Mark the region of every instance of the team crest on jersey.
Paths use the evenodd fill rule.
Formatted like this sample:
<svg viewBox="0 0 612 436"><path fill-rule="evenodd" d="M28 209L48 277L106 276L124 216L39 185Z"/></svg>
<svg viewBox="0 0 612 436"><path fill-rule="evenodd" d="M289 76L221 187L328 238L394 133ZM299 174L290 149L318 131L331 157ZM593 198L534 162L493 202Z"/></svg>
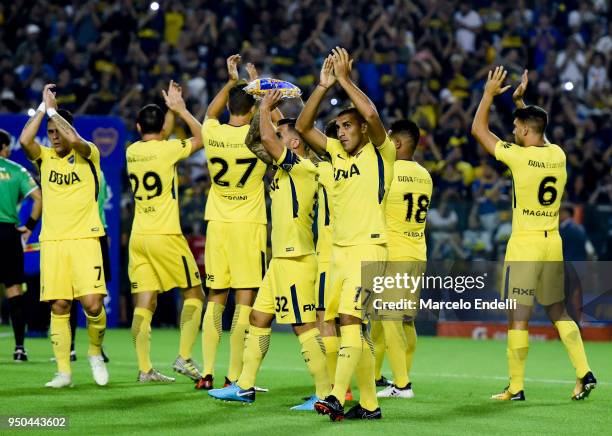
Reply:
<svg viewBox="0 0 612 436"><path fill-rule="evenodd" d="M75 156L73 155L71 155L68 159L68 163L73 164L74 164L75 160Z"/></svg>
<svg viewBox="0 0 612 436"><path fill-rule="evenodd" d="M117 145L119 136L117 129L111 127L107 128L98 127L93 131L92 136L93 141L96 145L100 151L101 156L108 157L114 150Z"/></svg>

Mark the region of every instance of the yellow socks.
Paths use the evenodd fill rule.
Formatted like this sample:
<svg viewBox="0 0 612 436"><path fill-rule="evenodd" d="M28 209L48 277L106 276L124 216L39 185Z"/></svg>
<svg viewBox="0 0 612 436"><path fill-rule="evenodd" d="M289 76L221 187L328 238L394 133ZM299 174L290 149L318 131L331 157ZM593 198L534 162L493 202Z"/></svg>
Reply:
<svg viewBox="0 0 612 436"><path fill-rule="evenodd" d="M242 372L243 360L243 355L245 347L245 336L250 327L249 322L249 317L253 307L237 304L235 310L230 333L230 356L227 376L230 381L236 381Z"/></svg>
<svg viewBox="0 0 612 436"><path fill-rule="evenodd" d="M214 367L217 351L221 336L222 328L222 316L225 306L215 302L209 301L205 312L202 330L203 374L204 375L214 375Z"/></svg>
<svg viewBox="0 0 612 436"><path fill-rule="evenodd" d="M512 329L508 331L508 345L507 352L510 381L509 391L513 394L515 394L524 389L525 364L529 348L528 330L512 330Z"/></svg>
<svg viewBox="0 0 612 436"><path fill-rule="evenodd" d="M301 345L301 353L313 378L315 383L316 395L321 399L326 397L329 393L331 389L331 384L326 362L326 350L318 328L313 328L299 335L298 338Z"/></svg>
<svg viewBox="0 0 612 436"><path fill-rule="evenodd" d="M244 363L242 371L238 379L237 383L241 388L246 389L254 386L257 373L260 367L261 363L267 352L269 347L270 341L271 328L261 328L250 325L246 338L244 348Z"/></svg>
<svg viewBox="0 0 612 436"><path fill-rule="evenodd" d="M361 325L358 324L354 325L340 326L341 334L340 349L338 355L338 359L336 372L334 380L334 386L331 393L344 405L345 395L349 386L353 374L360 360L362 352L362 344Z"/></svg>
<svg viewBox="0 0 612 436"><path fill-rule="evenodd" d="M145 308L135 307L131 330L136 350L139 370L145 373L151 370L152 366L150 358L150 341L152 312Z"/></svg>
<svg viewBox="0 0 612 436"><path fill-rule="evenodd" d="M583 378L590 369L587 360L580 332L576 323L572 320L568 320L566 321L557 321L554 324L558 331L560 337L568 353L571 362L575 369L577 378Z"/></svg>
<svg viewBox="0 0 612 436"><path fill-rule="evenodd" d="M96 317L91 317L85 312L87 320L87 326L89 341L88 356L97 356L101 355L101 348L105 333L106 327L106 312L103 305L101 312Z"/></svg>
<svg viewBox="0 0 612 436"><path fill-rule="evenodd" d="M384 341L388 358L392 371L394 384L398 387L403 388L408 384L408 380L406 360L407 345L402 324L402 321L382 321L384 333Z"/></svg>
<svg viewBox="0 0 612 436"><path fill-rule="evenodd" d="M374 347L375 361L375 380L379 380L382 376L381 368L384 360L385 352L385 337L383 329L382 322L373 320L371 323L371 328L370 335L373 342Z"/></svg>
<svg viewBox="0 0 612 436"><path fill-rule="evenodd" d="M183 359L190 359L192 355L192 349L199 331L203 303L200 299L194 298L189 298L184 300L180 322L180 331L179 354Z"/></svg>
<svg viewBox="0 0 612 436"><path fill-rule="evenodd" d="M51 313L50 330L50 336L53 350L57 365L58 372L66 374L71 374L70 357L70 350L71 334L69 317L70 319L70 314L58 315Z"/></svg>
<svg viewBox="0 0 612 436"><path fill-rule="evenodd" d="M414 321L403 324L403 328L407 346L406 353L406 368L408 379L407 381L410 382L410 373L416 348L417 339L417 335L416 330L414 325Z"/></svg>
<svg viewBox="0 0 612 436"><path fill-rule="evenodd" d="M337 365L339 345L340 341L338 337L334 336L326 336L322 338L326 352L326 361L328 374L330 382L333 382L335 375Z"/></svg>
<svg viewBox="0 0 612 436"><path fill-rule="evenodd" d="M374 348L371 339L366 335L361 337L362 345L362 352L357 366L355 370L360 395L359 400L360 405L367 410L372 411L376 410L378 407L378 403L376 393L376 388L374 376L374 365L375 361L374 356Z"/></svg>

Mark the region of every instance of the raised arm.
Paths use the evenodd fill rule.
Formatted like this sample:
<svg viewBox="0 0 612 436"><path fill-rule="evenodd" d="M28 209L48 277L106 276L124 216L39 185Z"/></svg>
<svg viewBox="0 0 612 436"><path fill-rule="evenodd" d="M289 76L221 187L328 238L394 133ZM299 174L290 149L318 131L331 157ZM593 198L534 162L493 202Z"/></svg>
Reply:
<svg viewBox="0 0 612 436"><path fill-rule="evenodd" d="M163 97L169 109L181 118L186 123L190 130L192 135L190 139L192 146L191 155L203 147L203 143L201 131L201 123L187 110L186 105L181 93L182 91L181 87L175 82L171 81L168 91L162 90Z"/></svg>
<svg viewBox="0 0 612 436"><path fill-rule="evenodd" d="M484 147L486 151L495 157L495 145L500 139L489 130L489 113L494 97L506 91L510 86L501 87L508 73L501 66L494 68L496 70L488 72L488 77L482 98L475 115L471 130L472 134L479 144Z"/></svg>
<svg viewBox="0 0 612 436"><path fill-rule="evenodd" d="M174 112L168 108L165 115L163 127L161 134L162 134L163 139L168 139L172 133L174 129L175 119Z"/></svg>
<svg viewBox="0 0 612 436"><path fill-rule="evenodd" d="M354 84L350 78L350 73L353 62L348 53L344 48L337 47L332 50L334 71L339 84L345 91L357 110L364 118L368 126L368 133L371 141L377 147L383 144L387 137L386 131L375 106L369 98Z"/></svg>
<svg viewBox="0 0 612 436"><path fill-rule="evenodd" d="M252 152L257 156L260 160L269 165L273 164L273 160L272 158L263 146L260 134L260 113L258 110L251 121L250 128L245 139L245 143L247 147Z"/></svg>
<svg viewBox="0 0 612 436"><path fill-rule="evenodd" d="M275 91L267 93L260 105L260 131L261 141L265 149L274 160L278 161L281 157L284 151L285 147L280 138L276 135L276 131L272 121L272 113L280 103L282 99L282 93L276 89Z"/></svg>
<svg viewBox="0 0 612 436"><path fill-rule="evenodd" d="M55 124L59 133L78 154L85 158L89 158L91 155L91 145L84 139L80 136L76 129L57 112L57 104L55 94L52 90L56 85L52 84L45 87L43 97L47 110L47 115Z"/></svg>
<svg viewBox="0 0 612 436"><path fill-rule="evenodd" d="M20 144L29 160L35 160L39 157L41 152L40 149L41 145L35 141L36 133L37 133L44 118L46 110L44 100L39 106L34 114L26 123L20 135L19 140ZM50 85L46 85L43 91L43 95L47 90Z"/></svg>
<svg viewBox="0 0 612 436"><path fill-rule="evenodd" d="M205 116L208 118L218 119L223 113L227 104L231 88L237 84L239 77L237 68L241 59L240 55L236 54L227 58L228 80L226 83L216 95L209 105Z"/></svg>
<svg viewBox="0 0 612 436"><path fill-rule="evenodd" d="M330 87L334 85L336 79L333 74L333 63L330 55L325 60L322 67L320 75L320 81L311 94L296 121L296 129L313 150L318 154L324 154L327 146L327 139L325 135L314 126L319 107L325 95Z"/></svg>
<svg viewBox="0 0 612 436"><path fill-rule="evenodd" d="M522 108L526 107L523 98L527 88L528 82L528 70L524 70L524 71L521 77L521 83L518 85L513 93L512 98L517 108Z"/></svg>

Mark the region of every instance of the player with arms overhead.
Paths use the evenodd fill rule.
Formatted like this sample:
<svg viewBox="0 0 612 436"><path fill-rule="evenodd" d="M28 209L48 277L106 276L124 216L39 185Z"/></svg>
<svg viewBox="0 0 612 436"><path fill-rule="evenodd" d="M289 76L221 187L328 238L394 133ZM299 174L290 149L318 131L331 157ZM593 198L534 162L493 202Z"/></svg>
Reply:
<svg viewBox="0 0 612 436"><path fill-rule="evenodd" d="M432 194L432 179L428 171L412 159L416 147L420 137L419 129L415 123L409 120L398 120L391 125L389 134L396 147L396 160L394 166L393 177L386 205L386 217L389 257L390 264L388 265L386 275L393 276L397 273L407 273L414 277L421 276L425 271L427 250L425 236L426 217ZM383 334L389 361L393 374L393 384L378 393L378 397L387 397L410 398L414 397L409 375L413 360L417 337L414 322L418 311L409 309L403 312L394 312L390 318L381 320ZM397 297L409 299L418 307L421 287L407 293L403 293Z"/></svg>
<svg viewBox="0 0 612 436"><path fill-rule="evenodd" d="M250 327L245 341L244 366L238 381L222 389L210 390L209 394L215 398L232 401L252 402L255 398L255 378L270 343L271 324L275 316L277 324L291 324L302 347L302 355L315 382L316 394L293 410L314 410L314 403L328 394L331 387L326 365L325 349L316 324L315 296L314 291L317 270L312 229L314 204L318 187L316 166L307 158L307 145L295 129L295 119L280 119L276 132L272 120L272 111L280 103L282 95L280 91L274 91L266 95L261 104L258 129L261 137L261 144L269 158L265 160L274 162L277 169L271 184L272 212L272 242L273 256L259 291L250 316ZM262 154L262 150L249 140L249 146L258 148L257 155ZM250 138L258 136L249 134Z"/></svg>
<svg viewBox="0 0 612 436"><path fill-rule="evenodd" d="M238 80L239 54L227 58L228 81L209 105L202 128L202 135L212 184L207 200L205 218L208 222L205 253L206 285L209 289L208 300L203 327L203 377L195 387L199 389L211 389L213 385L214 368L221 331L221 320L230 288L234 290L236 305L230 335L230 360L226 376L225 385L237 380L242 368L245 333L249 326L249 317L254 299L265 272L266 260L266 215L263 178L266 170L266 164L258 159L245 145L245 138L255 111L254 98L241 89L247 84ZM227 104L230 115L229 121L226 125L218 122Z"/></svg>
<svg viewBox="0 0 612 436"><path fill-rule="evenodd" d="M184 300L181 318L179 353L173 365L174 370L196 381L202 377L191 356L193 346L199 331L204 295L196 262L182 233L179 217L177 164L180 160L185 159L202 147L200 124L187 110L178 85L171 81L167 94L163 95L168 109L178 115L187 125L194 137L184 140L166 140L171 122L171 115L164 123L164 113L159 106L152 104L144 106L138 113L137 128L143 139L128 147L126 152L127 168L135 201L135 215L129 245L129 264L128 269L135 305L132 330L139 366L138 382L173 382L173 378L165 376L151 366L150 345L151 320L156 307L158 294L177 288L181 289Z"/></svg>
<svg viewBox="0 0 612 436"><path fill-rule="evenodd" d="M512 173L513 185L513 211L512 234L508 244L505 259L503 290L506 298L516 299L518 309L509 311L507 352L510 380L509 386L500 393L491 398L498 400L524 400L524 382L525 364L528 352L528 321L536 298L556 327L576 372L577 382L571 398L576 400L585 399L596 385L596 380L589 367L578 326L567 314L564 303L562 242L558 232L560 204L567 177L565 152L559 146L548 142L545 135L548 118L547 112L537 106L526 106L521 99L527 87L527 70L523 75L522 81L512 97L518 106L513 114L515 143L503 142L489 130L489 111L495 97L511 87L502 85L507 74L503 67L497 67L489 73L483 95L472 125L472 134L485 150L507 165Z"/></svg>
<svg viewBox="0 0 612 436"><path fill-rule="evenodd" d="M106 314L103 302L106 291L102 254L99 237L105 234L98 211L100 167L100 152L94 144L83 139L72 125L72 114L64 110L58 110L53 85L46 85L43 91L44 102L26 124L20 136L20 142L28 158L37 164L41 178L42 195L45 202L40 240L41 280L41 301L51 301L51 317L50 334L58 369L57 375L45 386L55 388L72 386L72 375L70 361L70 311L74 298L80 301L86 314L89 339L88 357L95 382L99 385L107 385L109 376L101 352L101 348L106 328ZM49 119L47 123L47 135L53 147L44 147L35 141L35 136L44 117L45 109Z"/></svg>
<svg viewBox="0 0 612 436"><path fill-rule="evenodd" d="M331 294L325 316L326 320L340 319L341 340L333 390L329 396L315 404L316 411L330 415L331 420L354 419L379 419L382 415L377 401L374 380L374 359L371 341L362 323L361 294L361 262L383 262L387 260L385 220L385 199L392 179L395 148L388 136L373 103L349 78L352 62L347 51L337 47L324 63L319 84L313 91L297 121L296 128L318 154L330 153L334 170L333 205L334 212L332 257L330 266ZM313 126L317 110L326 93L337 81L356 107L340 112L336 118L338 139L329 138ZM356 372L361 401L345 415L343 405L352 374Z"/></svg>

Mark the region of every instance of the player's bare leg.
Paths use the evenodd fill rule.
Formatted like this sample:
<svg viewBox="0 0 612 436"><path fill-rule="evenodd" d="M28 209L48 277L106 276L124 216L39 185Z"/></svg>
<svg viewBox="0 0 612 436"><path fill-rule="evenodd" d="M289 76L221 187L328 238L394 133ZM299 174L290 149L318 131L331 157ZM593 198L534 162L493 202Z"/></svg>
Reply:
<svg viewBox="0 0 612 436"><path fill-rule="evenodd" d="M151 321L157 305L157 291L147 291L134 294L134 315L131 330L136 349L139 371L137 380L142 383L151 382L175 382L174 378L163 375L152 367L150 356Z"/></svg>
<svg viewBox="0 0 612 436"><path fill-rule="evenodd" d="M521 401L525 400L524 389L525 365L529 349L528 328L528 324L532 311L533 306L517 304L517 308L508 312L508 339L507 354L510 383L501 393L493 395L490 399L506 401Z"/></svg>
<svg viewBox="0 0 612 436"><path fill-rule="evenodd" d="M107 384L109 377L102 353L102 343L105 335L106 327L106 313L103 301L104 296L101 294L89 294L79 298L87 319L87 327L89 339L88 358L91 367L93 378L98 385L103 386Z"/></svg>
<svg viewBox="0 0 612 436"><path fill-rule="evenodd" d="M207 304L202 327L202 358L203 368L202 372L203 376L196 384L196 389L202 389L209 390L213 388L214 370L216 355L222 332L222 317L229 293L229 289L209 289L207 300Z"/></svg>
<svg viewBox="0 0 612 436"><path fill-rule="evenodd" d="M9 305L9 310L11 322L15 340L15 349L13 359L16 362L23 362L28 360L26 351L24 346L25 332L25 318L22 287L19 283L6 288L6 295Z"/></svg>
<svg viewBox="0 0 612 436"><path fill-rule="evenodd" d="M592 390L596 387L597 381L594 376L589 367L580 332L576 322L572 320L566 310L565 303L562 301L544 307L548 317L557 329L561 340L566 349L571 362L576 372L576 384L571 397L574 400L581 400L587 398Z"/></svg>
<svg viewBox="0 0 612 436"><path fill-rule="evenodd" d="M202 377L197 364L192 358L192 350L200 327L200 323L204 299L204 294L201 285L182 290L183 300L183 307L181 312L180 325L180 331L179 354L173 365L173 370L190 378L197 383Z"/></svg>
<svg viewBox="0 0 612 436"><path fill-rule="evenodd" d="M58 371L53 379L44 385L47 387L56 388L68 387L72 386L70 358L70 324L69 319L72 300L54 300L51 304L51 313L50 336Z"/></svg>

